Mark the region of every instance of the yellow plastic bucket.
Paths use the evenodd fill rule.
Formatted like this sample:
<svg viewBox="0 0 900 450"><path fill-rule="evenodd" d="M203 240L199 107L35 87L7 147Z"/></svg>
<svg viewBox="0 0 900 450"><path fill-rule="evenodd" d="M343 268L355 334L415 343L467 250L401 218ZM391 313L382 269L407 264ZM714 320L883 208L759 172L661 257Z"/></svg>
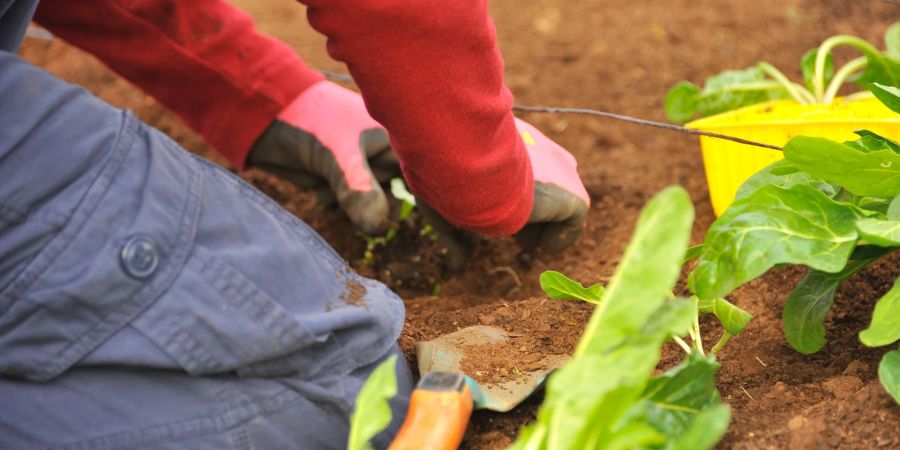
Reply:
<svg viewBox="0 0 900 450"><path fill-rule="evenodd" d="M685 125L690 128L730 135L772 145L783 146L793 137L799 135L825 137L839 142L856 139L855 130L865 129L895 140L900 139L900 116L881 104L877 99L871 97L848 102L838 98L832 105L801 105L793 101L779 100L753 105L691 122ZM780 151L751 146L714 138L701 136L700 141L710 196L714 212L718 217L731 204L740 185L757 171L782 158Z"/></svg>

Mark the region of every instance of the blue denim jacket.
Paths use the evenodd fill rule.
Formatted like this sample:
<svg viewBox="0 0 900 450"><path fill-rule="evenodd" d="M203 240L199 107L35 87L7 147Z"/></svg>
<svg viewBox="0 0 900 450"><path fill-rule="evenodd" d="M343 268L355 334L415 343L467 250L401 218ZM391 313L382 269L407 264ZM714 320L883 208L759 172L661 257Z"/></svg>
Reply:
<svg viewBox="0 0 900 450"><path fill-rule="evenodd" d="M158 131L7 52L0 52L0 397L0 448L343 448L354 397L373 366L394 353L404 314L402 302L382 284L357 276L315 232L236 176L189 154ZM395 417L401 417L411 381L402 356L398 368L401 395L393 402ZM1 14L9 2L0 0Z"/></svg>

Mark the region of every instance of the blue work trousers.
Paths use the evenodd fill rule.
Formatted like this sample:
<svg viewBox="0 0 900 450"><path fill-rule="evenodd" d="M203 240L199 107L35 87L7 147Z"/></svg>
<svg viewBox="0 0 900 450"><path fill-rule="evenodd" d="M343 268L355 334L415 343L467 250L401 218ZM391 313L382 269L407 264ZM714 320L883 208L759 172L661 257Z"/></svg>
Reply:
<svg viewBox="0 0 900 450"><path fill-rule="evenodd" d="M396 341L403 324L404 309L401 300L380 283L357 276L314 231L252 187L226 171L188 153L156 129L8 53L0 51L0 449L58 448L63 449L337 449L345 447L353 400L373 367L397 351ZM375 445L383 448L404 413L412 381L401 354L397 370L399 394L392 403L395 421Z"/></svg>

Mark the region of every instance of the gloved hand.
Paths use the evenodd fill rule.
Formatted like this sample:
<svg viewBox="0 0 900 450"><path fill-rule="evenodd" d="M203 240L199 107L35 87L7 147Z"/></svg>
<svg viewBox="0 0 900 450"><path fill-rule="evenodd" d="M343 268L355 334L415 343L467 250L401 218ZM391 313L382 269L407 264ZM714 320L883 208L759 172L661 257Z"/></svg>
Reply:
<svg viewBox="0 0 900 450"><path fill-rule="evenodd" d="M515 118L516 126L525 144L529 157L535 182L535 193L532 211L525 226L515 236L516 241L525 249L539 248L552 252L560 251L573 243L582 232L590 201L588 194L576 170L577 162L571 154L525 121ZM446 264L450 270L458 270L465 264L475 243L479 238L476 234L456 227L446 221L434 210L420 201L418 206L438 234L440 240L448 249Z"/></svg>
<svg viewBox="0 0 900 450"><path fill-rule="evenodd" d="M375 235L383 233L390 225L389 204L380 184L400 174L399 163L390 145L387 133L367 112L362 99L358 94L328 81L322 81L308 88L280 113L277 118L256 142L248 158L249 163L285 179L302 188L313 188L321 201L329 202L335 199L356 226L365 233Z"/></svg>
<svg viewBox="0 0 900 450"><path fill-rule="evenodd" d="M516 234L516 240L525 248L539 247L550 252L560 251L572 244L581 234L590 203L589 196L576 170L577 164L575 158L566 150L545 136L530 124L519 119L515 119L517 128L523 139L531 161L535 184L535 195L533 208L525 227Z"/></svg>

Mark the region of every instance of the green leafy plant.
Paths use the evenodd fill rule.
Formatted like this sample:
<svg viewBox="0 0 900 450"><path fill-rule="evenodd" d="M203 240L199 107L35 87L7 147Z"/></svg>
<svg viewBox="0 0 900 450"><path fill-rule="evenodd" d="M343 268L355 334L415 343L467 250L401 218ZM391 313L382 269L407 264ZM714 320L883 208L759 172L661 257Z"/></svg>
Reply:
<svg viewBox="0 0 900 450"><path fill-rule="evenodd" d="M765 61L744 70L723 72L707 79L703 88L686 81L679 82L668 93L665 100L665 112L670 120L680 123L688 121L697 115L706 116L774 99L790 98L803 105L832 103L843 85L851 81L864 88L873 83L894 86L900 85L900 23L895 23L885 34L886 51L881 51L866 41L855 36L839 35L827 39L816 49L811 50L802 57L801 66L804 80L803 84L792 82L779 70ZM863 55L848 62L835 71L832 52L838 46L847 46L858 50Z"/></svg>
<svg viewBox="0 0 900 450"><path fill-rule="evenodd" d="M367 380L358 394L355 403L354 411L350 421L350 431L347 450L367 450L372 448L370 441L390 424L392 417L392 413L388 401L396 395L397 391L396 369L397 355L392 355L376 367Z"/></svg>
<svg viewBox="0 0 900 450"><path fill-rule="evenodd" d="M562 300L580 300L598 304L605 291L602 285L597 284L587 287L557 271L545 271L540 276L539 280L541 288L550 298Z"/></svg>
<svg viewBox="0 0 900 450"><path fill-rule="evenodd" d="M733 337L742 332L753 316L749 313L720 297L709 300L702 300L693 295L689 300L695 302L697 314L712 314L717 317L724 330L724 334L718 343L712 348L711 353L715 354ZM540 277L540 286L550 298L562 300L581 300L596 304L600 304L606 289L601 285L597 284L587 287L557 271L544 271ZM694 325L688 330L694 349L703 354L701 334L699 326L699 319ZM702 246L696 246L688 249L682 262L686 262L695 259L699 256ZM690 346L678 337L672 338L688 353L694 351ZM670 297L675 297L670 293Z"/></svg>
<svg viewBox="0 0 900 450"><path fill-rule="evenodd" d="M700 300L674 297L671 293L685 258L693 216L693 207L687 193L680 187L670 187L654 197L642 211L632 239L606 290L598 285L587 288L557 272L547 272L541 276L541 283L554 298L587 300L598 303L570 361L549 378L545 398L535 423L523 429L511 449L614 449L635 448L697 450L712 448L723 436L730 421L730 408L722 403L714 380L719 367L714 354L704 354L701 342L689 348L681 338L699 329L697 322ZM370 377L360 394L352 421L354 430L350 449L356 450L390 422L390 410L374 408L392 395L391 384L387 381L394 373L380 367ZM685 347L686 356L678 366L654 376L663 343L675 338ZM750 320L723 300L721 304L712 303L709 311L719 311L736 334Z"/></svg>
<svg viewBox="0 0 900 450"><path fill-rule="evenodd" d="M784 150L785 159L762 170L745 182L732 205L710 227L696 266L688 280L689 288L701 299L719 298L780 264L801 264L811 269L788 296L783 313L783 324L786 337L791 346L804 354L818 351L826 345L824 319L842 282L871 263L900 248L900 146L887 138L862 129L857 140L841 143L819 138L798 136L789 141ZM890 345L900 340L900 283L898 279L892 289L877 302L870 326L859 334L862 343L872 347ZM900 377L897 351L885 355L879 370L882 385L900 402L897 381ZM873 83L870 88L893 111L900 113L900 91L894 87Z"/></svg>
<svg viewBox="0 0 900 450"><path fill-rule="evenodd" d="M711 448L723 435L730 420L730 409L721 403L713 378L719 367L714 355L704 355L701 345L686 349L687 355L681 364L660 375L654 376L662 345L672 337L684 343L681 337L692 333L697 321L698 301L674 297L670 292L677 279L687 247L694 210L687 194L682 188L668 188L652 199L643 210L631 241L614 275L605 290L598 285L587 288L553 271L541 276L542 285L553 298L594 301L597 306L579 342L571 361L549 378L545 399L538 414L537 422L524 428L512 449L570 449L652 448L695 449Z"/></svg>
<svg viewBox="0 0 900 450"><path fill-rule="evenodd" d="M900 403L900 350L894 350L884 355L879 367L879 377L884 387L895 400L898 403Z"/></svg>

